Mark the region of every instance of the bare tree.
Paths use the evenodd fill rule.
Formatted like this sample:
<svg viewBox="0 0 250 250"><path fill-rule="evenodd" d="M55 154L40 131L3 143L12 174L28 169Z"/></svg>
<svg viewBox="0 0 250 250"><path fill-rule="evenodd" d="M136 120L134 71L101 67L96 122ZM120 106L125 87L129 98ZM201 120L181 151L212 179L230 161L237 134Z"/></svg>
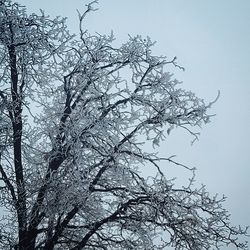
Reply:
<svg viewBox="0 0 250 250"><path fill-rule="evenodd" d="M92 10L95 1L87 5L87 9L83 14L79 13L80 37L74 36L68 32L63 18L51 19L43 13L28 15L25 8L8 0L0 0L0 154L1 190L0 203L3 212L0 227L0 249L32 250L37 249L163 249L168 246L177 249L219 249L222 244L231 244L240 249L246 249L247 245L238 241L238 236L246 234L246 230L231 226L228 213L223 207L224 197L210 196L204 187L198 188L193 185L194 178L191 178L188 185L178 188L172 180L167 179L166 172L162 168L166 163L188 168L176 162L172 157L161 158L152 150L148 153L144 143L157 146L171 130L177 127L183 128L196 139L197 135L193 129L209 121L210 116L207 112L212 103L206 104L191 92L179 88L179 82L165 69L171 66L181 68L176 62L176 58L169 60L164 57L153 56L151 51L153 44L149 38L143 39L139 36L132 37L118 48L113 46L114 35L89 34L83 27L82 23L86 14ZM147 178L142 172L146 168L155 167L155 175Z"/></svg>

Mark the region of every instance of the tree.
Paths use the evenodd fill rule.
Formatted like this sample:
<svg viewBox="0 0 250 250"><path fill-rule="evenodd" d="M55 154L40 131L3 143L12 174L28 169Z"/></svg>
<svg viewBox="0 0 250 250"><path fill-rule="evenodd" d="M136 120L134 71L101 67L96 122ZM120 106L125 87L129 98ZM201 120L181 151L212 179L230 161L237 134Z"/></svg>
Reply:
<svg viewBox="0 0 250 250"><path fill-rule="evenodd" d="M144 142L157 146L171 130L177 127L183 128L196 139L197 135L192 129L209 121L210 117L208 110L213 103L206 104L191 92L179 88L179 82L164 68L172 66L182 69L176 62L176 58L169 60L164 57L153 56L151 50L154 43L148 38L130 37L129 41L117 48L113 45L113 34L108 36L98 34L92 35L83 29L83 21L88 12L92 11L95 1L87 5L86 11L79 15L80 38L69 33L63 18L51 19L43 13L28 15L24 7L9 0L0 0L0 128L1 132L0 139L1 205L3 212L0 228L0 249L17 249L21 250L46 249L160 249L170 245L176 249L203 249L218 248L224 244L231 244L240 249L246 249L247 245L238 241L238 236L246 234L246 229L231 227L228 212L222 207L225 197L210 196L204 187L198 188L194 186L194 176L185 187L175 187L173 180L168 180L162 165L168 163L188 168L175 161L173 157L161 158L152 150L148 152ZM151 166L155 168L155 175L147 177L142 174L143 169Z"/></svg>

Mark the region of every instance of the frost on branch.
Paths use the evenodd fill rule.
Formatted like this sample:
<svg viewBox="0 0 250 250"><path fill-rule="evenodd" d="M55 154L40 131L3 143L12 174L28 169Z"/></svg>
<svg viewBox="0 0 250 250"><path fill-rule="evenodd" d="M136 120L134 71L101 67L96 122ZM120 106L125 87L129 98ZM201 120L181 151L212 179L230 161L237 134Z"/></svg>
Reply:
<svg viewBox="0 0 250 250"><path fill-rule="evenodd" d="M88 5L85 13L79 15L80 37L70 35L65 24L65 19L51 19L43 13L27 15L24 8L17 4L7 0L1 0L0 5L0 63L0 95L1 163L0 167L1 179L1 206L7 211L1 220L0 233L0 246L4 249L161 249L172 246L176 249L219 249L221 245L231 244L240 249L246 249L247 245L238 241L238 236L246 234L246 230L231 226L228 213L223 207L224 198L210 196L204 187L196 188L192 177L188 186L177 187L172 180L167 179L164 165L169 164L182 165L171 158L161 158L153 151L171 131L178 127L186 130L195 140L198 136L197 129L210 120L208 109L212 103L207 104L192 93L181 88L180 83L167 71L174 67L180 68L175 59L153 56L152 51L153 42L149 38L129 37L128 41L119 47L113 45L114 35L89 34L83 27L83 21L87 13L93 10L93 5L96 1ZM140 172L152 167L156 173L147 179ZM144 145L145 141L151 142L153 148L147 153Z"/></svg>

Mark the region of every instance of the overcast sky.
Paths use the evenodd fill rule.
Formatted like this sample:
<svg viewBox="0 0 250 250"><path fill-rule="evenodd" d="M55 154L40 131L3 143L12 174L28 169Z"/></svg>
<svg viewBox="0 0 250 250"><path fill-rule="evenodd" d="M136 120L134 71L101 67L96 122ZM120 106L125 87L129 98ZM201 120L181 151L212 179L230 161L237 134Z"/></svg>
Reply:
<svg viewBox="0 0 250 250"><path fill-rule="evenodd" d="M100 0L98 11L90 15L86 21L86 26L91 32L108 33L113 30L118 42L126 41L129 34L134 35L139 34L150 37L157 42L154 53L160 55L165 55L171 58L177 55L179 64L186 68L185 72L176 72L176 77L183 82L183 88L192 90L207 101L213 100L217 94L217 90L221 91L220 98L210 111L217 114L207 126L203 127L199 141L192 146L190 144L192 138L181 131L174 132L167 140L166 144L160 149L160 153L166 155L177 154L178 160L191 166L197 167L197 183L204 183L211 193L225 194L228 198L225 205L232 215L232 222L235 224L250 225L250 153L249 149L250 135L250 20L250 0L212 0L206 1L196 0ZM73 32L77 32L78 23L76 8L83 11L86 0L45 0L41 1L19 0L19 2L27 6L29 11L36 12L40 7L52 16L60 15L69 17L69 27ZM180 177L184 174L182 169L178 169L177 173Z"/></svg>

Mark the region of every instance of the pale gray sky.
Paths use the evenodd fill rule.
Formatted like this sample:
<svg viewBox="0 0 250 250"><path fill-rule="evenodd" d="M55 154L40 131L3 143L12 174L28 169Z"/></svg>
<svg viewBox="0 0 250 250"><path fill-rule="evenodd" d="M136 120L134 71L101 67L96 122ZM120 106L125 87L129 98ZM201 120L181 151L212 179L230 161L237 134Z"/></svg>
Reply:
<svg viewBox="0 0 250 250"><path fill-rule="evenodd" d="M210 101L216 97L217 90L221 90L221 97L210 112L217 114L208 125L202 129L199 141L190 147L191 138L180 131L174 132L167 140L166 144L160 150L167 155L177 154L180 161L189 165L197 167L197 183L203 183L207 185L207 189L214 193L225 194L228 198L225 205L232 214L232 222L235 224L250 225L249 213L250 209L250 154L249 150L250 132L249 126L250 120L250 0L212 0L208 1L196 0L125 0L100 0L99 9L96 13L91 14L86 21L86 26L91 32L108 33L113 30L118 42L126 41L129 34L133 35L138 34L148 36L157 41L154 53L171 57L177 56L180 64L186 68L186 72L177 72L176 75L178 79L183 81L183 88L192 90L205 100ZM29 11L36 12L39 8L43 9L52 16L60 15L69 17L69 28L76 32L78 26L76 9L83 10L86 0L45 0L41 1L19 0L19 2L27 6ZM182 169L178 169L177 174L182 176Z"/></svg>

